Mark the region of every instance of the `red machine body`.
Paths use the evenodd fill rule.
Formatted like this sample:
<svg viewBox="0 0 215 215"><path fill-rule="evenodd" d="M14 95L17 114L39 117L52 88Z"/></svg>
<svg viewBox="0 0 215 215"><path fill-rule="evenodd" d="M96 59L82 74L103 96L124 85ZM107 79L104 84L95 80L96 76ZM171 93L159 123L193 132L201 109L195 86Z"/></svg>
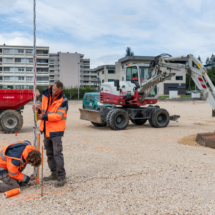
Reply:
<svg viewBox="0 0 215 215"><path fill-rule="evenodd" d="M142 106L150 104L155 104L157 103L157 99L146 99L142 102L140 102L141 95L139 95L137 90L135 90L135 92L133 96L131 96L131 99L127 100L126 99L125 95L122 93L119 94L121 95L116 95L106 92L101 92L100 95L100 102L106 104L110 104L126 106Z"/></svg>
<svg viewBox="0 0 215 215"><path fill-rule="evenodd" d="M0 109L17 109L21 107L33 99L33 90L25 89L21 89L13 90L15 89L8 90L9 89L5 90L0 90Z"/></svg>

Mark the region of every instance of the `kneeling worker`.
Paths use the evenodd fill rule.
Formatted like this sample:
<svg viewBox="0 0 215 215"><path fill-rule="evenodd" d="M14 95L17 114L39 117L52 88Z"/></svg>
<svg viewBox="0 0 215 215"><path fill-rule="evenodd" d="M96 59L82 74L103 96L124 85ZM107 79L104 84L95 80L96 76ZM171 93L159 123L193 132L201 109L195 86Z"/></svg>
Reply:
<svg viewBox="0 0 215 215"><path fill-rule="evenodd" d="M22 184L27 184L31 179L31 181L37 179L33 176L35 175L28 176L22 173L27 164L31 164L34 167L38 167L41 163L41 153L32 146L30 142L26 140L22 141L20 141L9 145L0 150L0 180L4 183L0 183L0 192L5 192L16 188L20 188L21 183Z"/></svg>

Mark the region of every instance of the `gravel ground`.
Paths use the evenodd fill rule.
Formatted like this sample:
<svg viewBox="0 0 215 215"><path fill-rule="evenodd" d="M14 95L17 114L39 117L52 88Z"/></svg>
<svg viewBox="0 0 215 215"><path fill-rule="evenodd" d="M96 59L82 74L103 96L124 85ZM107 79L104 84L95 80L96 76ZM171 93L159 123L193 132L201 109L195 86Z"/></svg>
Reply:
<svg viewBox="0 0 215 215"><path fill-rule="evenodd" d="M6 199L0 196L0 214L116 214L215 214L215 158L213 149L196 146L187 145L181 138L199 133L214 132L215 119L211 117L211 109L207 101L183 102L159 102L160 107L167 109L170 114L182 115L178 122L171 122L167 128L161 129L152 128L148 123L142 126L137 126L130 123L126 131L112 131L108 127L96 128L90 122L79 120L79 113L78 108L82 106L80 101L74 101L69 103L69 108L66 132L63 139L65 163L67 174L67 184L60 188L54 188L54 182L44 183L44 197L40 198L40 186L33 183L23 188L21 193L17 196ZM25 106L24 115L24 126L17 136L0 133L0 145L6 145L15 141L26 139L33 142L33 118L30 104ZM44 167L44 176L50 175L46 161ZM25 174L32 174L32 167L26 167Z"/></svg>

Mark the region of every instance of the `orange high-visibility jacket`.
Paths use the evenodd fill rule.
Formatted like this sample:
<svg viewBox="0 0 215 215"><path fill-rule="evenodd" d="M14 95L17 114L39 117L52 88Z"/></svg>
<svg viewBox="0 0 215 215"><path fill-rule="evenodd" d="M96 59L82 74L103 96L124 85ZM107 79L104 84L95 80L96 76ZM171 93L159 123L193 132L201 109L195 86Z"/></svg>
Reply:
<svg viewBox="0 0 215 215"><path fill-rule="evenodd" d="M37 102L37 107L39 107L39 113L43 114L43 118L41 121L39 131L40 129L41 133L45 132L45 136L48 137L63 136L66 125L67 114L68 108L68 102L67 98L63 95L63 92L59 93L51 102L52 94L52 87L51 85L48 89L44 90L41 97Z"/></svg>
<svg viewBox="0 0 215 215"><path fill-rule="evenodd" d="M28 183L30 179L30 177L20 172L21 168L25 167L27 163L27 160L26 160L30 151L35 150L36 150L34 146L32 146L30 142L26 140L22 141L20 141L9 145L0 149L0 173L1 175L7 173L8 173L10 177L15 179L21 182Z"/></svg>

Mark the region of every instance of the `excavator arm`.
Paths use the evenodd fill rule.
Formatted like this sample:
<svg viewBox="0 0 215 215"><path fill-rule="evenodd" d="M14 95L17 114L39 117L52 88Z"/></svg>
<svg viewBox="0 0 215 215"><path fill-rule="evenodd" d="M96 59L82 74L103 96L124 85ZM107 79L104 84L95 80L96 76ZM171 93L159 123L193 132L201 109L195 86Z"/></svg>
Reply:
<svg viewBox="0 0 215 215"><path fill-rule="evenodd" d="M207 71L199 60L192 55L188 55L187 57L182 57L184 56L178 57L159 57L159 59L156 65L150 70L149 79L145 82L142 83L138 90L138 93L142 95L141 99L141 102L146 98L155 87L157 84L163 82L173 76L178 75L189 74L190 76L204 96L209 104L211 105L213 112L214 115L215 113L215 88L208 75L207 76ZM187 64L178 63L179 61L185 59L187 59Z"/></svg>

